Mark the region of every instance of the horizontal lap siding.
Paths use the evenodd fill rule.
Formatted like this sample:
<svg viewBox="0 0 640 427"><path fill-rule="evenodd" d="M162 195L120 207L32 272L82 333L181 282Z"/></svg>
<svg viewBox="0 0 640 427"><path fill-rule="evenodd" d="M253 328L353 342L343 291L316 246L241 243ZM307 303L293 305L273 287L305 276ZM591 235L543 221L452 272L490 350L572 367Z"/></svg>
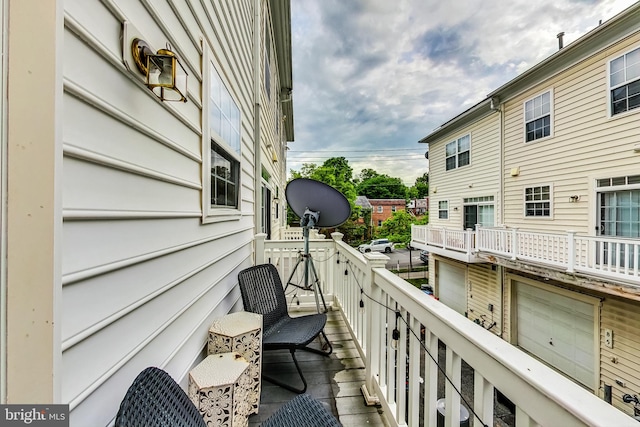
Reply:
<svg viewBox="0 0 640 427"><path fill-rule="evenodd" d="M625 52L640 43L640 36L636 36L598 54L507 102L505 108L505 223L510 226L541 231L562 232L573 230L594 235L595 213L593 186L594 179L637 170L638 156L631 150L640 137L637 112L613 119L608 117L607 64L610 59ZM549 89L553 90L553 135L550 139L524 143L523 102ZM553 184L553 220L524 219L523 195L524 187ZM510 177L510 169L520 167L520 176ZM570 195L580 195L580 200L576 203L570 202Z"/></svg>
<svg viewBox="0 0 640 427"><path fill-rule="evenodd" d="M640 377L638 377L638 367L640 363L640 313L637 303L616 298L606 298L603 303L601 313L600 345L601 351L600 357L601 369L601 391L604 384L612 386L613 404L620 409L632 415L633 411L632 405L622 403L622 394L636 394L640 388ZM605 329L610 329L613 333L613 348L608 348L605 344ZM616 380L621 381L625 386L617 385Z"/></svg>
<svg viewBox="0 0 640 427"><path fill-rule="evenodd" d="M499 217L500 160L499 143L500 134L498 113L491 113L490 115L453 134L448 135L429 145L430 166L429 171L431 181L437 185L432 184L430 192L430 224L457 229L462 229L463 223L463 211L462 206L464 198L494 196L495 214L496 222ZM470 165L449 171L445 171L445 148L446 144L467 134L471 134L471 158ZM442 220L438 219L438 202L442 200L449 200L449 220ZM437 186L437 192L432 188ZM452 209L458 207L457 211Z"/></svg>
<svg viewBox="0 0 640 427"><path fill-rule="evenodd" d="M500 337L502 331L502 317L501 282L497 270L493 270L491 265L487 264L469 264L468 269L469 284L468 291L468 297L469 319L475 321L477 320L486 328ZM489 309L489 304L493 304L493 313ZM488 329L494 321L496 325Z"/></svg>
<svg viewBox="0 0 640 427"><path fill-rule="evenodd" d="M63 247L61 319L62 343L62 402L71 404L71 425L109 425L128 386L139 372L149 365L162 366L184 385L187 372L202 355L211 320L239 307L236 273L251 262L254 200L253 85L252 56L253 2L248 0L231 2L120 0L87 1L75 0L65 2L64 73ZM203 225L201 219L202 151L201 106L206 100L202 100L201 35L212 48L218 69L224 76L242 111L242 165L241 220ZM189 99L187 103L160 103L122 63L121 31L124 18L130 21L157 50L169 40L189 72Z"/></svg>

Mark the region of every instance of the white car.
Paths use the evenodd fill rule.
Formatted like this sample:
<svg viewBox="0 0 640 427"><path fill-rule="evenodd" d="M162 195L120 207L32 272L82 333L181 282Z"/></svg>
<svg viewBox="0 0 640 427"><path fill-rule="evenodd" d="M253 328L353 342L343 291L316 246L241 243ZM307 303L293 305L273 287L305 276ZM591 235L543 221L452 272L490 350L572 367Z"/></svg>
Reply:
<svg viewBox="0 0 640 427"><path fill-rule="evenodd" d="M358 247L358 250L363 253L375 251L376 252L381 252L388 253L392 252L394 247L394 243L389 241L388 239L377 239L372 241L368 244L363 244Z"/></svg>

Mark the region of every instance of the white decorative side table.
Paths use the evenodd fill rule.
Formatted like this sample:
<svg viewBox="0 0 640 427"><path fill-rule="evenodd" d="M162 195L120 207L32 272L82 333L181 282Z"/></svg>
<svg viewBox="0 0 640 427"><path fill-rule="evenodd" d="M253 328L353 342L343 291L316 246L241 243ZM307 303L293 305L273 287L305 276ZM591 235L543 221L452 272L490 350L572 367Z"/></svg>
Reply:
<svg viewBox="0 0 640 427"><path fill-rule="evenodd" d="M250 364L249 375L253 382L249 394L250 414L258 413L261 389L261 360L262 338L262 315L248 312L236 312L215 320L210 327L208 341L208 354L215 354L229 352L236 352L243 356Z"/></svg>
<svg viewBox="0 0 640 427"><path fill-rule="evenodd" d="M199 410L208 426L231 427L247 427L251 406L247 397L252 387L252 383L249 373L249 364L240 354L232 352L208 356L189 372L189 397Z"/></svg>

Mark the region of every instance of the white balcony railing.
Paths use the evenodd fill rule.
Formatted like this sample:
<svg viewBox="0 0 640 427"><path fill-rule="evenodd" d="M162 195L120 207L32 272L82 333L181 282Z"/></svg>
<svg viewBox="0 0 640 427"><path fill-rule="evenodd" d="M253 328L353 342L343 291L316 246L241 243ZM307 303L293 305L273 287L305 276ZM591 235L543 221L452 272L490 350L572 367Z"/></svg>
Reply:
<svg viewBox="0 0 640 427"><path fill-rule="evenodd" d="M443 254L455 257L459 253L480 255L484 253L497 255L515 260L534 262L571 273L582 273L635 283L640 279L640 240L601 236L581 236L571 231L564 234L555 234L520 230L516 228L499 228L477 227L477 231L465 230L451 230L428 226L414 226L412 228L412 246L434 250L441 248L448 252Z"/></svg>
<svg viewBox="0 0 640 427"><path fill-rule="evenodd" d="M436 402L440 398L445 398L445 426L459 426L460 404L475 412L474 425L494 426L494 389L498 390L515 404L516 426L558 426L562 425L619 426L637 426L636 421L560 374L436 300L431 298L384 268L387 256L376 253L362 254L341 241L342 234L334 233L331 240L310 242L316 268L322 276L322 290L328 302L341 310L365 366L366 380L363 392L367 401L381 404L391 426L437 426ZM303 246L303 242L264 241L264 235L258 235L256 242L256 263L270 262L280 266L292 266ZM473 370L473 401L464 403L456 390L461 390L463 359ZM450 381L445 383L444 396L438 394L438 370L443 369ZM439 360L439 347L446 346L446 364ZM398 330L398 339L394 340L394 329Z"/></svg>

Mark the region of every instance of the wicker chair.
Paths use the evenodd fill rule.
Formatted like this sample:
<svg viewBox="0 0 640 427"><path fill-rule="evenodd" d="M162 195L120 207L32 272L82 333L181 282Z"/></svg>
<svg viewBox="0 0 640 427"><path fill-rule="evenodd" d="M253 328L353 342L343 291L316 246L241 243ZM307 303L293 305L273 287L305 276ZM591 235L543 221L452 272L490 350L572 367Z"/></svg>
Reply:
<svg viewBox="0 0 640 427"><path fill-rule="evenodd" d="M295 355L296 350L308 351L327 356L332 353L332 347L323 330L327 319L326 314L320 313L296 317L289 317L283 286L277 269L271 264L262 264L242 270L238 275L243 304L245 310L263 315L263 351L286 349L289 350L303 385L300 389L263 374L263 379L297 393L304 393L307 388L307 383ZM308 346L313 340L321 335L324 339L327 350L313 348Z"/></svg>
<svg viewBox="0 0 640 427"><path fill-rule="evenodd" d="M121 403L115 422L115 427L206 427L205 421L196 407L170 375L161 369L150 366L140 373L129 388ZM282 406L265 421L260 425L264 427L298 427L302 426L323 427L340 427L340 423L335 418L320 402L306 394L301 394Z"/></svg>
<svg viewBox="0 0 640 427"><path fill-rule="evenodd" d="M129 388L121 403L115 422L115 427L206 427L203 417L182 389L169 374L159 368L149 367L140 373Z"/></svg>
<svg viewBox="0 0 640 427"><path fill-rule="evenodd" d="M300 427L304 426L311 427L341 427L341 425L335 417L317 400L307 394L300 394L282 406L265 421L261 425L261 427Z"/></svg>

